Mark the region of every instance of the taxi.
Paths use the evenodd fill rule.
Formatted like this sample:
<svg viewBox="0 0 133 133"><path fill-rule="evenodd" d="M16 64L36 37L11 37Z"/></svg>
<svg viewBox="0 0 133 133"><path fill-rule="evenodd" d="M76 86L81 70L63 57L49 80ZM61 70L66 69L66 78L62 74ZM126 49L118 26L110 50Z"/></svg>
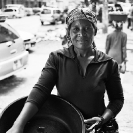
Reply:
<svg viewBox="0 0 133 133"><path fill-rule="evenodd" d="M30 52L26 51L24 42L22 38L21 38L19 34L15 29L5 22L6 21L6 17L2 16L0 16L0 80L2 80L11 76L15 74L19 71L25 69L28 63L28 59L29 53Z"/></svg>

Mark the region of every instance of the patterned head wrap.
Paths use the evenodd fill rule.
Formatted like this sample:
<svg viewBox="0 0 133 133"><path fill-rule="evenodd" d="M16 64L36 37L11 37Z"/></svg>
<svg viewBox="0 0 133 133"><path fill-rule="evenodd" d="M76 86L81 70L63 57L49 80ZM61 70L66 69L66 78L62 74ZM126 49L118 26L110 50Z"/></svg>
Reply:
<svg viewBox="0 0 133 133"><path fill-rule="evenodd" d="M69 30L70 25L75 21L80 19L84 19L87 20L92 23L93 26L95 30L95 36L97 32L97 20L96 16L94 12L88 9L84 8L76 8L72 10L68 15L66 19L66 23Z"/></svg>

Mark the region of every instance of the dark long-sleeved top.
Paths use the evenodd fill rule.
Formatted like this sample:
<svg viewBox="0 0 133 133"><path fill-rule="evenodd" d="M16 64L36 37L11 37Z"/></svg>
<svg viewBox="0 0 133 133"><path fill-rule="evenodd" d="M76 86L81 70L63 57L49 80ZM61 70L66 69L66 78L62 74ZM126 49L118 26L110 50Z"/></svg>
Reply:
<svg viewBox="0 0 133 133"><path fill-rule="evenodd" d="M50 94L54 86L56 85L56 87L60 96L65 99L71 103L80 110L84 117L85 118L90 118L95 116L102 115L102 114L107 107L108 108L115 114L113 115L117 115L122 108L124 101L123 91L120 79L117 62L107 55L102 52L95 49L95 57L87 67L86 73L84 77L82 74L82 70L75 53L73 48L75 47L71 46L68 48L63 48L65 49L55 51L50 54L45 66L42 71L42 73L38 81L33 88L27 100L27 102L31 102L35 104L39 107L41 107L44 102ZM106 90L109 98L109 103L106 108L104 98L104 96Z"/></svg>

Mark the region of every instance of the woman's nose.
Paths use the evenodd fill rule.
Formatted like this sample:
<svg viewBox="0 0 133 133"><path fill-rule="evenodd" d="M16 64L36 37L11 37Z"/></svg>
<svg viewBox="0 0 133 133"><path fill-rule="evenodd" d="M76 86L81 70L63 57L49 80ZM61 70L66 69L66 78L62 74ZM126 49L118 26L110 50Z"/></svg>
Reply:
<svg viewBox="0 0 133 133"><path fill-rule="evenodd" d="M78 36L86 36L86 35L85 31L81 30L78 32Z"/></svg>

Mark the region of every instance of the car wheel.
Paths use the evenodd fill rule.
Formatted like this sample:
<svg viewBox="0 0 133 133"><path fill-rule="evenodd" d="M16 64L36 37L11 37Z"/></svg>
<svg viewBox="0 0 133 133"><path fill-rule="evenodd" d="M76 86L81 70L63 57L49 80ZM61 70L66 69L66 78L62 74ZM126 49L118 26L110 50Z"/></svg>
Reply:
<svg viewBox="0 0 133 133"><path fill-rule="evenodd" d="M50 23L53 25L57 24L56 23L55 21Z"/></svg>

